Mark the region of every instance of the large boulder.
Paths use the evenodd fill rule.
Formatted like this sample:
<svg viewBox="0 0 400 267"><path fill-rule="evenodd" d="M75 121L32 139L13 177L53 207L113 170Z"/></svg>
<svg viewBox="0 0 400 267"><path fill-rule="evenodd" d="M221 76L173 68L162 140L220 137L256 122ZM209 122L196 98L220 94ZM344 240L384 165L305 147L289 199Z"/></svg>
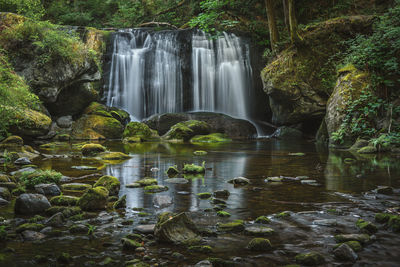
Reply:
<svg viewBox="0 0 400 267"><path fill-rule="evenodd" d="M77 204L79 205L82 210L88 211L105 209L105 208L107 204L107 200L109 195L109 191L104 187L99 186L90 189L80 198Z"/></svg>
<svg viewBox="0 0 400 267"><path fill-rule="evenodd" d="M123 137L126 138L135 138L142 141L157 139L159 138L158 134L153 130L150 129L149 126L143 123L139 122L129 122L126 126L123 133Z"/></svg>
<svg viewBox="0 0 400 267"><path fill-rule="evenodd" d="M207 123L203 121L193 120L189 120L187 121L181 122L174 125L171 128L163 137L163 138L170 140L182 140L187 141L191 139L193 137L197 135L204 135L209 133L210 131L210 127Z"/></svg>
<svg viewBox="0 0 400 267"><path fill-rule="evenodd" d="M159 115L154 115L147 119L143 121L146 124L152 129L157 130L160 135L164 135L174 125L181 122L191 120L196 120L206 122L210 127L210 132L213 133L215 132L224 133L229 137L235 139L247 138L251 138L257 135L257 131L254 125L248 121L241 119L236 119L224 114L219 113L205 112L192 112L188 113L167 113Z"/></svg>
<svg viewBox="0 0 400 267"><path fill-rule="evenodd" d="M43 113L28 108L14 114L9 126L10 127L9 131L14 134L16 134L25 137L30 137L30 138L42 136L47 134L50 129L52 122L51 118Z"/></svg>
<svg viewBox="0 0 400 267"><path fill-rule="evenodd" d="M185 213L181 213L177 215L170 213L166 212L161 214L155 227L154 232L155 237L159 241L177 244L187 244L195 242L200 240L199 230L197 228L194 223Z"/></svg>
<svg viewBox="0 0 400 267"><path fill-rule="evenodd" d="M45 196L40 194L22 194L16 199L15 208L15 213L20 214L36 214L41 213L47 210L51 205Z"/></svg>
<svg viewBox="0 0 400 267"><path fill-rule="evenodd" d="M264 86L264 91L268 95L271 108L273 115L272 120L274 124L281 125L292 125L300 123L305 123L308 128L312 125L316 131L319 125L313 125L322 119L325 113L325 108L328 96L332 93L336 76L336 61L329 60L331 56L343 50L343 41L350 39L355 37L357 33L367 33L371 31L373 20L373 16L353 16L333 19L308 27L302 34L303 40L300 46L293 46L285 50L274 60L264 68L261 74Z"/></svg>

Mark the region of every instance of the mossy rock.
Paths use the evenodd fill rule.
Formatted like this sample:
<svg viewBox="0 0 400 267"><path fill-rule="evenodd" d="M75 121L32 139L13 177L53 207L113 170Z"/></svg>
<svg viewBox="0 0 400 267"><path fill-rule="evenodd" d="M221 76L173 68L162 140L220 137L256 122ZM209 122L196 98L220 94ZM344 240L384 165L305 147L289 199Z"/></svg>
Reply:
<svg viewBox="0 0 400 267"><path fill-rule="evenodd" d="M171 140L179 140L188 141L193 137L197 135L208 134L210 131L210 127L206 122L194 120L188 120L190 121L186 121L178 123L172 126L168 132L163 136L164 139Z"/></svg>
<svg viewBox="0 0 400 267"><path fill-rule="evenodd" d="M76 206L78 202L79 198L78 197L70 196L66 196L62 195L64 196L56 196L51 198L50 201L51 204L57 206Z"/></svg>
<svg viewBox="0 0 400 267"><path fill-rule="evenodd" d="M145 178L134 182L140 185L140 187L150 186L153 185L157 185L158 183L156 179L148 177Z"/></svg>
<svg viewBox="0 0 400 267"><path fill-rule="evenodd" d="M217 214L217 216L222 217L229 217L232 215L228 212L224 211L218 211Z"/></svg>
<svg viewBox="0 0 400 267"><path fill-rule="evenodd" d="M169 176L177 175L179 172L179 171L176 165L172 166L169 166L166 172Z"/></svg>
<svg viewBox="0 0 400 267"><path fill-rule="evenodd" d="M348 241L346 242L337 244L333 247L333 251L334 250L339 247L339 246L343 244L347 244L354 252L358 252L362 251L363 248L360 242L356 241Z"/></svg>
<svg viewBox="0 0 400 267"><path fill-rule="evenodd" d="M193 154L197 156L204 156L208 154L208 152L200 150L198 151L194 151Z"/></svg>
<svg viewBox="0 0 400 267"><path fill-rule="evenodd" d="M122 238L121 241L123 245L123 248L124 250L133 251L139 247L142 247L141 243L138 242L134 240L127 238Z"/></svg>
<svg viewBox="0 0 400 267"><path fill-rule="evenodd" d="M315 252L310 252L308 253L303 253L296 255L295 259L297 263L298 263L309 266L314 266L323 264L325 261L324 257L319 253Z"/></svg>
<svg viewBox="0 0 400 267"><path fill-rule="evenodd" d="M202 193L198 193L197 196L201 199L207 199L211 198L212 194L208 192L204 192Z"/></svg>
<svg viewBox="0 0 400 267"><path fill-rule="evenodd" d="M367 234L342 234L334 236L335 240L339 243L343 243L349 241L357 241L361 243L362 244L368 244L371 240L370 236Z"/></svg>
<svg viewBox="0 0 400 267"><path fill-rule="evenodd" d="M92 115L98 115L108 117L112 117L110 113L109 112L108 107L104 105L97 102L92 102L87 106L83 112L83 114Z"/></svg>
<svg viewBox="0 0 400 267"><path fill-rule="evenodd" d="M81 209L86 211L97 210L105 209L105 208L107 204L107 200L109 195L109 191L104 187L98 186L100 187L95 187L88 190L79 200L77 204L79 205Z"/></svg>
<svg viewBox="0 0 400 267"><path fill-rule="evenodd" d="M99 155L99 156L102 160L109 161L121 161L126 160L131 158L132 157L124 153L120 152L106 152Z"/></svg>
<svg viewBox="0 0 400 267"><path fill-rule="evenodd" d="M56 135L55 139L62 142L67 142L71 140L71 136L68 134L60 134Z"/></svg>
<svg viewBox="0 0 400 267"><path fill-rule="evenodd" d="M91 188L92 188L92 186L88 184L80 183L67 183L69 184L65 184L61 185L61 189L63 190L80 191L85 191Z"/></svg>
<svg viewBox="0 0 400 267"><path fill-rule="evenodd" d="M43 136L47 134L50 128L52 122L51 118L44 114L40 112L30 109L25 109L21 112L15 113L13 118L10 122L10 132L19 135L29 137L36 137Z"/></svg>
<svg viewBox="0 0 400 267"><path fill-rule="evenodd" d="M127 112L123 110L113 107L109 109L112 110L109 112L111 116L118 120L119 121L124 125L127 124L130 120L130 114Z"/></svg>
<svg viewBox="0 0 400 267"><path fill-rule="evenodd" d="M188 251L194 253L199 253L208 254L213 252L213 250L211 246L204 245L202 246L190 246L188 247Z"/></svg>
<svg viewBox="0 0 400 267"><path fill-rule="evenodd" d="M218 223L217 225L217 229L222 232L241 232L245 229L244 224L245 223L241 220L237 220L227 223Z"/></svg>
<svg viewBox="0 0 400 267"><path fill-rule="evenodd" d="M1 148L7 148L7 146L11 147L18 146L23 146L24 142L22 138L18 136L14 135L8 137L2 141L1 140L0 147Z"/></svg>
<svg viewBox="0 0 400 267"><path fill-rule="evenodd" d="M97 187L100 186L104 187L109 191L109 195L113 196L118 195L120 188L120 182L118 179L118 178L112 176L106 175L107 176L102 176L93 186L93 187Z"/></svg>
<svg viewBox="0 0 400 267"><path fill-rule="evenodd" d="M75 215L82 213L82 212L81 208L76 206L72 207L64 206L52 206L46 210L46 214L50 216L51 216L57 213L61 212L65 218L68 218Z"/></svg>
<svg viewBox="0 0 400 267"><path fill-rule="evenodd" d="M131 122L127 124L123 133L123 138L134 137L139 138L143 141L148 141L155 140L159 139L158 134L154 134L156 133L150 129L146 124L139 122Z"/></svg>
<svg viewBox="0 0 400 267"><path fill-rule="evenodd" d="M72 130L72 138L78 140L90 140L113 139L121 139L123 131L123 126L118 120L114 119L111 115L108 117L97 115L83 115L82 117L73 123Z"/></svg>
<svg viewBox="0 0 400 267"><path fill-rule="evenodd" d="M214 134L204 135L198 135L194 137L189 141L192 143L223 143L232 142L232 139L228 138L227 135L219 133L212 133Z"/></svg>
<svg viewBox="0 0 400 267"><path fill-rule="evenodd" d="M392 216L391 216L388 222L388 226L395 232L400 232L400 216L394 215Z"/></svg>
<svg viewBox="0 0 400 267"><path fill-rule="evenodd" d="M379 223L387 223L393 215L386 213L378 213L376 214L375 215L375 221Z"/></svg>
<svg viewBox="0 0 400 267"><path fill-rule="evenodd" d="M123 143L126 144L140 143L143 140L139 137L127 137L123 139Z"/></svg>
<svg viewBox="0 0 400 267"><path fill-rule="evenodd" d="M248 248L249 249L253 251L268 251L272 249L272 246L269 240L264 238L254 238L249 242L247 246Z"/></svg>
<svg viewBox="0 0 400 267"><path fill-rule="evenodd" d="M287 211L286 211L279 213L274 216L277 218L286 218L291 216L291 213Z"/></svg>
<svg viewBox="0 0 400 267"><path fill-rule="evenodd" d="M41 230L45 227L43 224L31 223L26 223L21 225L20 225L16 228L16 232L19 233L20 233L26 230L35 231L37 232Z"/></svg>
<svg viewBox="0 0 400 267"><path fill-rule="evenodd" d="M183 173L188 174L201 174L205 173L205 168L204 166L200 166L193 164L184 164L184 168L182 170Z"/></svg>
<svg viewBox="0 0 400 267"><path fill-rule="evenodd" d="M362 154L372 154L377 153L377 149L373 146L366 146L364 147L363 147L357 151L357 153Z"/></svg>
<svg viewBox="0 0 400 267"><path fill-rule="evenodd" d="M267 217L265 216L260 216L256 218L255 223L264 224L268 224L272 221Z"/></svg>
<svg viewBox="0 0 400 267"><path fill-rule="evenodd" d="M81 151L84 156L94 156L102 152L105 152L106 150L107 149L103 146L99 144L86 144L82 146Z"/></svg>
<svg viewBox="0 0 400 267"><path fill-rule="evenodd" d="M378 230L378 228L373 224L370 222L362 220L364 219L360 219L356 222L356 226L363 232L365 232L369 234L373 234L377 232Z"/></svg>
<svg viewBox="0 0 400 267"><path fill-rule="evenodd" d="M144 191L147 193L157 193L165 191L168 191L169 188L167 186L157 185L149 185L144 187Z"/></svg>

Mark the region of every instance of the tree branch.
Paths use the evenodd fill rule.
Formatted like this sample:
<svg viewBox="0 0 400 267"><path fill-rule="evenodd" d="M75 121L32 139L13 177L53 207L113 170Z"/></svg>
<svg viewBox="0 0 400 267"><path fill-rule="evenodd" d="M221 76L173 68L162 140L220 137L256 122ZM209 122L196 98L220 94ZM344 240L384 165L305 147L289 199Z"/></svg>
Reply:
<svg viewBox="0 0 400 267"><path fill-rule="evenodd" d="M151 21L153 22L149 22L143 23L137 26L141 27L152 26L152 25L159 26L166 26L171 28L178 29L178 27L176 27L176 26L166 22L159 22Z"/></svg>

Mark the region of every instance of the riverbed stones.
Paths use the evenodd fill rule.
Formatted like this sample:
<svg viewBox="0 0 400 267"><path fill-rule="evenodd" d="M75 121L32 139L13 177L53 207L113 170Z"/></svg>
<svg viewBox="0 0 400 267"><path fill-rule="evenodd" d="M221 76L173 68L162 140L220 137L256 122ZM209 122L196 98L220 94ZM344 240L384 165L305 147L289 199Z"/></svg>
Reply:
<svg viewBox="0 0 400 267"><path fill-rule="evenodd" d="M214 194L213 192L214 197L218 198L222 198L226 199L230 196L230 192L227 190L216 190L218 191L214 191Z"/></svg>
<svg viewBox="0 0 400 267"><path fill-rule="evenodd" d="M377 193L380 194L390 195L393 194L393 188L388 186L378 186L378 188L376 190Z"/></svg>
<svg viewBox="0 0 400 267"><path fill-rule="evenodd" d="M266 216L260 216L256 218L255 223L262 224L268 224L272 221Z"/></svg>
<svg viewBox="0 0 400 267"><path fill-rule="evenodd" d="M15 165L29 165L33 163L26 157L22 157L20 158L19 158L16 160L14 162Z"/></svg>
<svg viewBox="0 0 400 267"><path fill-rule="evenodd" d="M127 238L122 238L121 240L123 247L124 250L133 251L135 251L137 248L142 247L141 243L138 242L134 240Z"/></svg>
<svg viewBox="0 0 400 267"><path fill-rule="evenodd" d="M325 261L324 257L319 253L317 252L310 252L308 253L303 253L296 255L295 259L297 263L309 266L314 266L319 265L324 263Z"/></svg>
<svg viewBox="0 0 400 267"><path fill-rule="evenodd" d="M0 197L0 206L5 206L9 204L10 204L10 202Z"/></svg>
<svg viewBox="0 0 400 267"><path fill-rule="evenodd" d="M53 205L58 206L76 206L79 199L78 197L65 195L61 195L59 196L55 196L50 199L50 203Z"/></svg>
<svg viewBox="0 0 400 267"><path fill-rule="evenodd" d="M371 240L370 236L367 234L339 234L341 235L337 235L334 237L337 242L340 243L348 241L357 241L361 243L362 244L368 244Z"/></svg>
<svg viewBox="0 0 400 267"><path fill-rule="evenodd" d="M137 181L133 182L137 184L141 187L143 187L153 185L157 185L157 183L158 183L156 179L148 177L145 178Z"/></svg>
<svg viewBox="0 0 400 267"><path fill-rule="evenodd" d="M101 177L97 181L93 186L93 187L97 187L100 186L104 187L109 191L109 195L113 196L118 195L120 188L120 183L117 177L106 175Z"/></svg>
<svg viewBox="0 0 400 267"><path fill-rule="evenodd" d="M255 236L268 236L275 232L274 231L272 228L271 228L263 226L246 226L244 232L246 233L244 234Z"/></svg>
<svg viewBox="0 0 400 267"><path fill-rule="evenodd" d="M218 231L225 232L241 232L245 229L244 222L241 220L236 220L231 222L225 223L218 223L217 226Z"/></svg>
<svg viewBox="0 0 400 267"><path fill-rule="evenodd" d="M86 211L99 210L103 209L106 207L109 194L108 190L104 187L98 186L100 187L95 187L88 190L79 200L77 204L81 207L81 209Z"/></svg>
<svg viewBox="0 0 400 267"><path fill-rule="evenodd" d="M41 213L47 210L51 205L50 203L44 195L38 194L30 194L24 193L26 194L22 194L16 199L15 208L15 213L20 214L36 214Z"/></svg>
<svg viewBox="0 0 400 267"><path fill-rule="evenodd" d="M331 227L339 225L338 224L338 223L336 219L321 219L319 220L314 220L313 223L315 225Z"/></svg>
<svg viewBox="0 0 400 267"><path fill-rule="evenodd" d="M192 220L184 213L180 213L176 215L171 213L162 213L159 217L154 232L155 237L159 241L177 244L186 244L196 242L201 239L199 231Z"/></svg>
<svg viewBox="0 0 400 267"><path fill-rule="evenodd" d="M347 244L344 243L341 245L333 251L333 253L337 259L345 261L349 261L354 262L357 260L358 256Z"/></svg>
<svg viewBox="0 0 400 267"><path fill-rule="evenodd" d="M56 227L60 227L63 226L64 220L64 215L60 212L58 212L45 221L45 225L50 226Z"/></svg>
<svg viewBox="0 0 400 267"><path fill-rule="evenodd" d="M37 241L45 238L47 236L39 232L28 230L21 232L21 234L22 238L26 241Z"/></svg>
<svg viewBox="0 0 400 267"><path fill-rule="evenodd" d="M360 219L356 222L356 226L362 231L360 232L364 232L368 234L373 234L377 232L378 230L378 229L375 225L370 222L366 221L362 219Z"/></svg>
<svg viewBox="0 0 400 267"><path fill-rule="evenodd" d="M48 196L56 196L61 194L61 190L60 189L56 184L52 183L53 184L41 184L35 185L35 191L40 194L42 194Z"/></svg>
<svg viewBox="0 0 400 267"><path fill-rule="evenodd" d="M254 238L249 242L247 246L248 248L249 249L253 251L268 251L272 249L272 246L269 240L264 238Z"/></svg>
<svg viewBox="0 0 400 267"><path fill-rule="evenodd" d="M146 225L139 225L134 228L134 231L137 232L144 234L153 234L155 229L156 224L148 224Z"/></svg>
<svg viewBox="0 0 400 267"><path fill-rule="evenodd" d="M166 195L158 195L154 197L153 202L154 206L157 208L162 209L167 207L173 204L173 200L170 196Z"/></svg>
<svg viewBox="0 0 400 267"><path fill-rule="evenodd" d="M9 200L11 199L11 194L8 188L2 187L0 187L0 198L2 198L8 201Z"/></svg>
<svg viewBox="0 0 400 267"><path fill-rule="evenodd" d="M250 184L250 180L244 177L238 177L234 178L228 181L228 183L231 183L235 185L245 185Z"/></svg>

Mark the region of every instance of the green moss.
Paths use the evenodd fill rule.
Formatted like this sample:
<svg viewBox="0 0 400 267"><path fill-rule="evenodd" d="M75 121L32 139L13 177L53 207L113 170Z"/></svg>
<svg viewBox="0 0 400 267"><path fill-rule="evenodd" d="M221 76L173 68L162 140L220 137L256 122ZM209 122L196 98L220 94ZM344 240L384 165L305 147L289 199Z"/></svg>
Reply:
<svg viewBox="0 0 400 267"><path fill-rule="evenodd" d="M19 179L19 180L22 184L28 188L33 189L35 185L43 183L47 184L54 183L58 184L62 176L62 174L53 170L37 170L33 172L26 172L22 173L22 175Z"/></svg>
<svg viewBox="0 0 400 267"><path fill-rule="evenodd" d="M151 185L149 186L145 186L144 189L146 192L151 193L156 193L166 191L168 190L168 187L166 186L155 185Z"/></svg>
<svg viewBox="0 0 400 267"><path fill-rule="evenodd" d="M164 138L168 139L169 140L180 140L187 141L194 136L198 134L205 134L209 133L210 126L209 128L209 126L206 122L194 120L188 120L190 121L186 121L178 123L171 127L171 129L165 134Z"/></svg>
<svg viewBox="0 0 400 267"><path fill-rule="evenodd" d="M150 215L149 213L143 212L139 212L138 215L140 217L146 217Z"/></svg>
<svg viewBox="0 0 400 267"><path fill-rule="evenodd" d="M94 156L102 152L106 151L106 148L103 146L99 144L86 144L82 146L81 151L84 156Z"/></svg>
<svg viewBox="0 0 400 267"><path fill-rule="evenodd" d="M53 205L60 206L76 206L79 199L78 197L70 196L55 196L50 199L50 203Z"/></svg>
<svg viewBox="0 0 400 267"><path fill-rule="evenodd" d="M389 220L388 225L394 232L400 232L400 216L394 215L392 216L391 216Z"/></svg>
<svg viewBox="0 0 400 267"><path fill-rule="evenodd" d="M296 255L295 259L297 263L303 264L306 265L319 265L324 263L325 261L324 257L320 254L316 252L311 252L309 253L304 253Z"/></svg>
<svg viewBox="0 0 400 267"><path fill-rule="evenodd" d="M356 222L356 226L362 231L364 231L371 234L376 233L378 230L376 226L370 222L366 221L362 220L364 219L360 219Z"/></svg>
<svg viewBox="0 0 400 267"><path fill-rule="evenodd" d="M359 252L363 249L361 243L357 241L347 241L347 242L336 244L333 249L335 249L342 245L342 244L346 244L355 252Z"/></svg>
<svg viewBox="0 0 400 267"><path fill-rule="evenodd" d="M104 187L98 186L100 187L95 187L88 190L79 200L77 204L81 207L82 210L95 210L104 209L107 204L108 194L109 196L109 191Z"/></svg>
<svg viewBox="0 0 400 267"><path fill-rule="evenodd" d="M46 218L40 215L35 215L35 216L29 219L28 222L31 223L36 223L40 221L42 221Z"/></svg>
<svg viewBox="0 0 400 267"><path fill-rule="evenodd" d="M269 240L264 238L255 238L251 240L248 245L248 248L253 251L268 251L272 249L272 246Z"/></svg>
<svg viewBox="0 0 400 267"><path fill-rule="evenodd" d="M204 135L199 135L194 137L189 141L192 143L223 143L230 142L233 140L229 138L224 134L218 133L212 133L214 134Z"/></svg>
<svg viewBox="0 0 400 267"><path fill-rule="evenodd" d="M255 223L266 224L270 223L271 221L268 217L264 216L260 216L256 218Z"/></svg>
<svg viewBox="0 0 400 267"><path fill-rule="evenodd" d="M282 212L278 214L275 215L276 218L284 218L289 217L291 216L290 212L285 211L283 212Z"/></svg>
<svg viewBox="0 0 400 267"><path fill-rule="evenodd" d="M173 176L171 175L175 175L179 173L179 171L176 165L168 167L168 168L166 172L167 174Z"/></svg>
<svg viewBox="0 0 400 267"><path fill-rule="evenodd" d="M100 155L101 159L108 161L119 161L128 159L132 158L130 156L121 152L111 152L103 154Z"/></svg>
<svg viewBox="0 0 400 267"><path fill-rule="evenodd" d="M74 123L72 127L72 138L76 140L90 140L113 139L121 139L123 130L123 125L117 120L112 117L106 117L97 115L85 114Z"/></svg>
<svg viewBox="0 0 400 267"><path fill-rule="evenodd" d="M92 186L88 184L78 183L73 183L69 184L65 184L61 185L61 189L66 190L81 191L85 191L91 188L92 188Z"/></svg>
<svg viewBox="0 0 400 267"><path fill-rule="evenodd" d="M205 151L200 151L202 150L198 151L194 151L193 154L197 156L203 156L209 154Z"/></svg>
<svg viewBox="0 0 400 267"><path fill-rule="evenodd" d="M376 214L375 215L375 221L379 223L387 223L393 215L386 213L378 213Z"/></svg>
<svg viewBox="0 0 400 267"><path fill-rule="evenodd" d="M200 166L193 164L184 164L183 173L190 174L198 174L205 173L205 168L204 166Z"/></svg>
<svg viewBox="0 0 400 267"><path fill-rule="evenodd" d="M141 247L142 247L141 243L138 242L134 240L132 240L128 238L122 238L121 241L123 245L123 248L126 250L134 251L136 248Z"/></svg>
<svg viewBox="0 0 400 267"><path fill-rule="evenodd" d="M140 143L142 141L140 137L127 137L123 139L123 143L125 144Z"/></svg>
<svg viewBox="0 0 400 267"><path fill-rule="evenodd" d="M231 214L225 211L218 211L217 214L217 216L222 217L230 217L231 215Z"/></svg>
<svg viewBox="0 0 400 267"><path fill-rule="evenodd" d="M367 147L363 147L357 151L357 153L364 154L370 154L377 153L377 149L373 146L365 146Z"/></svg>
<svg viewBox="0 0 400 267"><path fill-rule="evenodd" d="M17 233L20 233L26 230L34 231L38 232L39 231L45 227L43 224L31 223L26 223L17 227L16 230Z"/></svg>
<svg viewBox="0 0 400 267"><path fill-rule="evenodd" d="M218 225L217 223L217 228L219 231L226 232L240 232L244 230L244 222L241 220L235 220L235 221L223 224L219 223Z"/></svg>
<svg viewBox="0 0 400 267"><path fill-rule="evenodd" d="M138 122L129 122L126 126L124 132L123 131L123 136L124 138L131 137L135 137L139 138L144 141L149 140L151 140L153 136L153 132L151 130L146 124Z"/></svg>
<svg viewBox="0 0 400 267"><path fill-rule="evenodd" d="M348 235L335 235L334 237L336 241L336 242L341 243L349 241L357 241L363 244L370 242L370 236L367 234L352 234Z"/></svg>
<svg viewBox="0 0 400 267"><path fill-rule="evenodd" d="M190 246L188 249L189 252L202 253L206 254L214 252L213 251L213 250L211 246L207 246L205 245L203 246Z"/></svg>
<svg viewBox="0 0 400 267"><path fill-rule="evenodd" d="M134 182L138 184L142 187L154 185L158 185L156 184L158 183L156 179L147 177L145 178Z"/></svg>
<svg viewBox="0 0 400 267"><path fill-rule="evenodd" d="M204 192L202 193L198 193L197 196L201 199L207 199L211 198L212 194L208 192Z"/></svg>
<svg viewBox="0 0 400 267"><path fill-rule="evenodd" d="M118 179L118 178L112 176L106 175L107 176L102 176L93 186L93 187L97 187L100 186L104 187L108 190L110 195L118 195L120 188L120 182Z"/></svg>

